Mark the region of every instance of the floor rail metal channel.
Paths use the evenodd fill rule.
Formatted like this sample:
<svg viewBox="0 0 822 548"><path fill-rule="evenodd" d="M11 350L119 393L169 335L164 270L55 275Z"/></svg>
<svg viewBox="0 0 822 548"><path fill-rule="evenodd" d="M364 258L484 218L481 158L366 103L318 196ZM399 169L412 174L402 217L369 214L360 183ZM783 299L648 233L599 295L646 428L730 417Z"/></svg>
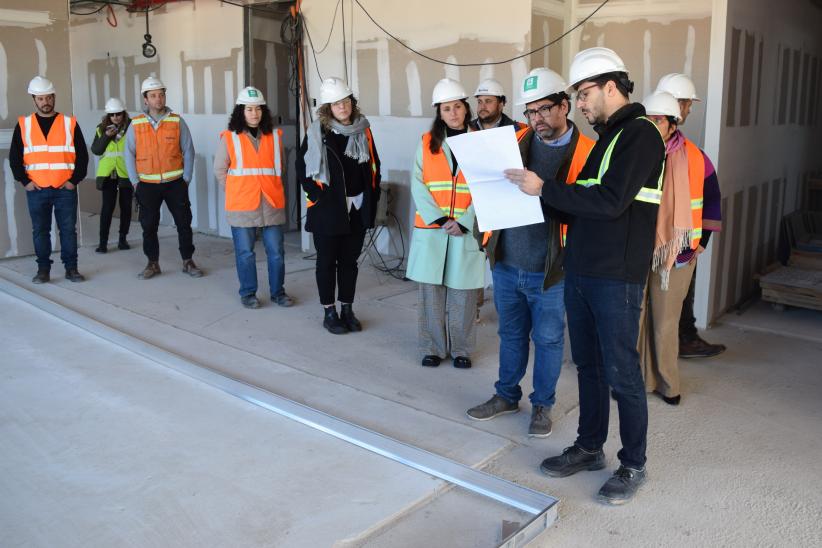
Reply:
<svg viewBox="0 0 822 548"><path fill-rule="evenodd" d="M211 370L129 334L125 333L35 293L0 275L0 290L86 331L121 347L248 402L420 471L533 515L533 519L503 541L500 547L509 548L523 547L554 523L557 518L558 499L516 484L338 418Z"/></svg>

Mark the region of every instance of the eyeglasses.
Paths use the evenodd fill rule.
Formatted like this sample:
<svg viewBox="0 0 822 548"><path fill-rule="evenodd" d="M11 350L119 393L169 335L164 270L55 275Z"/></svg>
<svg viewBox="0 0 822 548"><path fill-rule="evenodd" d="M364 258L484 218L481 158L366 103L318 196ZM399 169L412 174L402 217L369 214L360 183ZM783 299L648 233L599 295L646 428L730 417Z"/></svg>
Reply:
<svg viewBox="0 0 822 548"><path fill-rule="evenodd" d="M591 89L597 87L601 86L598 84L594 83L584 88L578 89L575 95L575 100L581 102L586 102Z"/></svg>
<svg viewBox="0 0 822 548"><path fill-rule="evenodd" d="M335 107L347 106L352 103L351 102L351 98L350 96L335 102L332 102L330 106Z"/></svg>
<svg viewBox="0 0 822 548"><path fill-rule="evenodd" d="M124 116L125 113L123 112L119 112L121 113L113 113L109 116L114 117L120 117Z"/></svg>
<svg viewBox="0 0 822 548"><path fill-rule="evenodd" d="M527 109L523 111L523 115L528 119L534 118L538 115L543 118L546 118L550 113L553 108L559 105L559 102L554 104L547 104L542 106L537 109Z"/></svg>

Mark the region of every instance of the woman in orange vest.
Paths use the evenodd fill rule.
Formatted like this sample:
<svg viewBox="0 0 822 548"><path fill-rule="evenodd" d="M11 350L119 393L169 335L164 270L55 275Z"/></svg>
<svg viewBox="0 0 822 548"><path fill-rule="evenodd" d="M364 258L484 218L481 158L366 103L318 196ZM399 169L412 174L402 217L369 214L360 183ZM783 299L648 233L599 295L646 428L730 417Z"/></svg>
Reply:
<svg viewBox="0 0 822 548"><path fill-rule="evenodd" d="M640 360L647 391L656 393L669 405L678 405L681 399L680 382L677 361L679 320L684 299L688 291L695 264L693 253L699 246L702 233L703 190L706 172L704 154L677 129L681 118L679 103L671 94L658 90L643 100L647 116L658 128L666 144L666 156L663 180L663 191L656 224L656 238L652 267L646 288L644 305L640 322L639 345Z"/></svg>
<svg viewBox="0 0 822 548"><path fill-rule="evenodd" d="M285 222L285 197L283 185L285 159L282 141L282 130L274 128L271 114L259 89L247 87L240 91L226 131L221 134L222 145L215 152L214 171L218 182L225 190L225 207L227 220L231 227L237 270L240 286L239 292L242 305L253 310L262 306L256 294L258 286L254 246L259 228L266 252L271 300L280 306L289 307L294 302L284 291L284 251L282 226Z"/></svg>
<svg viewBox="0 0 822 548"><path fill-rule="evenodd" d="M361 113L351 89L339 78L327 78L321 83L319 117L309 127L298 154L296 164L297 174L306 195L306 230L312 232L316 255L316 279L320 300L324 310L323 326L331 333L338 334L362 331L362 326L352 309L358 272L357 262L364 243L366 230L374 226L377 205L380 195L380 163L368 120ZM337 315L336 300L341 302L341 312Z"/></svg>
<svg viewBox="0 0 822 548"><path fill-rule="evenodd" d="M436 108L436 115L430 131L423 135L416 154L411 183L412 195L417 209L406 276L420 284L419 295L418 348L423 366L434 367L450 354L456 368L471 368L470 356L476 341L475 318L477 306L478 289L484 286L485 256L473 234L475 229L475 215L468 186L444 139L465 133L472 115L464 88L459 82L445 77L433 89L432 106Z"/></svg>

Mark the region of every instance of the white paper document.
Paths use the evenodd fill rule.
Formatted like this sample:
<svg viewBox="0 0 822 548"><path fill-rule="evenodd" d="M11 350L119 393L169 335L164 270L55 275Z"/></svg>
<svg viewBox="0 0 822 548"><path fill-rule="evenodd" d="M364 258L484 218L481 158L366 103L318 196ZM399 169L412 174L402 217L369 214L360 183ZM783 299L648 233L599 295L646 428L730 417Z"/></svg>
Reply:
<svg viewBox="0 0 822 548"><path fill-rule="evenodd" d="M513 126L505 126L491 129L471 132L447 138L447 144L456 158L468 184L474 205L480 231L496 230L544 222L544 218L539 197L525 194L503 174L505 169L522 168L523 166Z"/></svg>

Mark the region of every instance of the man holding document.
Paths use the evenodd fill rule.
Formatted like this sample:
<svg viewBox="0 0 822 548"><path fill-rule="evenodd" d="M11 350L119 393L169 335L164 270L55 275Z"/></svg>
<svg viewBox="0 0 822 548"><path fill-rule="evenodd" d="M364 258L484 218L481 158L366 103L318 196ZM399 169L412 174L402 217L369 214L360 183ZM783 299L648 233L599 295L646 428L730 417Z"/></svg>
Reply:
<svg viewBox="0 0 822 548"><path fill-rule="evenodd" d="M627 503L646 480L647 402L637 349L640 310L654 246L656 221L661 195L665 147L659 131L645 115L643 105L628 100L633 87L622 59L610 49L597 47L578 52L571 65L569 80L579 111L600 135L574 185L561 185L522 168L507 170L505 174L527 194L540 195L546 204L571 215L565 261L565 298L573 360L577 366L580 401L578 439L560 455L543 460L541 470L551 477L565 477L584 470L598 470L607 466L603 449L608 433L611 386L618 408L622 448L617 455L622 465L598 492L598 499L609 504Z"/></svg>
<svg viewBox="0 0 822 548"><path fill-rule="evenodd" d="M562 268L564 230L556 214L542 207L542 222L496 230L487 235L486 250L492 269L494 285L494 299L499 318L498 332L500 339L499 378L495 385L495 394L489 401L468 410L467 415L474 420L489 420L499 415L517 412L522 394L519 384L526 373L529 356L529 337L534 343L533 392L530 396L532 412L528 435L534 437L547 437L553 431L549 412L555 401L555 390L562 364L564 337L563 273ZM517 105L525 105L524 114L530 124L516 133L523 164L546 180L555 179L573 182L594 142L581 134L574 124L567 119L570 107L565 82L560 75L545 68L536 68L528 74L520 87Z"/></svg>

